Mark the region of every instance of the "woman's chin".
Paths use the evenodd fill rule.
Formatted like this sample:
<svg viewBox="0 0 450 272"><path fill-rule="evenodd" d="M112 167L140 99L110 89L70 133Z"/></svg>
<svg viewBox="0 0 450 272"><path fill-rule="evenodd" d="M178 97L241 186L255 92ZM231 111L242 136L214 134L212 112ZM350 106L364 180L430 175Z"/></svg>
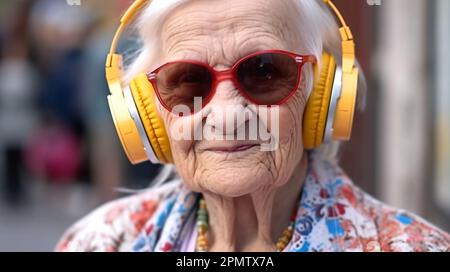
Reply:
<svg viewBox="0 0 450 272"><path fill-rule="evenodd" d="M222 169L210 169L204 179L202 179L201 186L203 190L227 197L237 197L252 193L256 191L263 186L272 182L268 178L272 176L267 170L259 169L262 166L258 166L251 168L243 168L238 166L236 167L229 167Z"/></svg>

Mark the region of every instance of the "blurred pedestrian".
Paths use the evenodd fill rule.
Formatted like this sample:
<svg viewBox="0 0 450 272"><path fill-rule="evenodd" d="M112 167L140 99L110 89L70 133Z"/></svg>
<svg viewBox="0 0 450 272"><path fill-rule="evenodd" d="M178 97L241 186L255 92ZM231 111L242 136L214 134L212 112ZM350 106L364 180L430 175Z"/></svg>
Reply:
<svg viewBox="0 0 450 272"><path fill-rule="evenodd" d="M3 171L1 177L6 195L6 200L12 204L19 204L23 197L24 188L22 179L24 174L23 153L24 146L35 127L37 122L36 113L36 91L38 87L38 75L33 65L29 60L28 33L27 29L32 1L25 1L20 4L15 11L7 27L4 43L1 49L3 59L0 63L0 152L3 157Z"/></svg>

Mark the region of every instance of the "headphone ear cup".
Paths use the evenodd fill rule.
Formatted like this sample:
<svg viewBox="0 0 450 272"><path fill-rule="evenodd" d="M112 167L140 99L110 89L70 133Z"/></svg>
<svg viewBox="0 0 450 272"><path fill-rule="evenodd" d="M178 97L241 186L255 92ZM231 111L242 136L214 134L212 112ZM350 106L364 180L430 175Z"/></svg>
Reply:
<svg viewBox="0 0 450 272"><path fill-rule="evenodd" d="M163 121L159 115L157 107L156 95L153 87L146 75L143 72L131 81L130 87L136 106L147 136L155 154L160 162L165 163L172 163L173 161L169 139Z"/></svg>
<svg viewBox="0 0 450 272"><path fill-rule="evenodd" d="M314 67L314 86L307 103L303 119L303 143L305 149L312 149L320 146L323 142L331 95L336 68L336 62L333 56L329 52L324 52L322 56L321 63L322 66L320 72L317 65Z"/></svg>
<svg viewBox="0 0 450 272"><path fill-rule="evenodd" d="M136 126L134 121L130 115L128 107L126 103L122 94L116 93L108 96L108 102L112 118L118 135L123 148L129 160L132 164L136 164L149 160L143 148L143 143L138 130ZM115 85L116 88L121 88L119 83ZM122 92L121 89L117 91Z"/></svg>

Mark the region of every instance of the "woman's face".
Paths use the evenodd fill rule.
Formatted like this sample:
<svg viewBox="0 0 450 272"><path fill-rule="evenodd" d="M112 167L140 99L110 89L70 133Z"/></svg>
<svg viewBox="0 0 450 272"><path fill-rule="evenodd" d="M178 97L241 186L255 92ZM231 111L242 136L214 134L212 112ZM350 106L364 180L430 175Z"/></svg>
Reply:
<svg viewBox="0 0 450 272"><path fill-rule="evenodd" d="M217 135L227 136L238 131L247 131L247 140L240 140L200 139L176 139L172 136L170 141L175 164L181 177L192 190L203 192L210 192L225 196L235 197L254 192L258 190L280 186L288 181L303 154L302 133L302 119L307 93L302 79L299 89L289 101L278 108L279 112L278 116L272 114L275 109L269 109L267 113L256 111L250 121L248 115L239 121L229 121L224 116L224 110L242 113L244 107L250 104L238 91L230 80L220 82L212 100L201 111L189 116L179 117L161 108L161 115L165 122L169 135L174 128L190 127L195 134L207 130ZM239 59L258 50L276 49L298 52L299 45L295 26L292 26L293 6L292 1L266 0L241 0L211 1L202 0L189 3L175 10L164 23L162 33L162 63L171 61L187 59L205 62L218 71L227 70ZM278 147L271 151L261 151L261 144L268 143L260 138L249 140L249 123L257 120L265 130L273 135L278 128Z"/></svg>

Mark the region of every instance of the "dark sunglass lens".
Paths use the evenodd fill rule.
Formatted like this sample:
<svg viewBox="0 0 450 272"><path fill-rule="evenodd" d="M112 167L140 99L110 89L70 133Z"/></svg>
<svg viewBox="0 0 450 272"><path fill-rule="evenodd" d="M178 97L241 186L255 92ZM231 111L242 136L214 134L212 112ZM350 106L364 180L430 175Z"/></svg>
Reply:
<svg viewBox="0 0 450 272"><path fill-rule="evenodd" d="M157 74L157 88L160 96L164 104L171 109L173 109L178 106L180 107L188 106L192 113L194 110L194 97L201 97L204 103L211 90L212 86L212 76L207 68L197 64L179 62L181 63L174 63L164 66Z"/></svg>
<svg viewBox="0 0 450 272"><path fill-rule="evenodd" d="M287 55L279 53L265 53L248 59L241 64L238 68L237 73L239 83L245 90L250 98L261 104L269 105L278 103L294 92L296 86L298 74L298 67L295 59Z"/></svg>

